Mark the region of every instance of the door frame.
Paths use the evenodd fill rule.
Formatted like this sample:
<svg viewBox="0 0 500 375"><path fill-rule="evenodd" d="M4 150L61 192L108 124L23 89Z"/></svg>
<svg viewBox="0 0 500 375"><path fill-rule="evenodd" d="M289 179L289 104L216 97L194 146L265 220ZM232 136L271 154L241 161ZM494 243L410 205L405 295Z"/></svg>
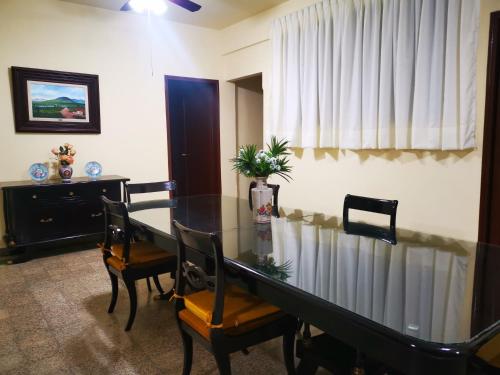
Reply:
<svg viewBox="0 0 500 375"><path fill-rule="evenodd" d="M206 83L213 86L215 95L215 103L216 107L214 122L214 129L218 136L215 140L215 159L217 164L216 167L219 192L220 195L222 190L221 169L220 136L220 101L219 82L218 80L210 79L187 77L168 75L164 75L165 97L166 121L168 156L167 154L168 162L168 176L169 180L172 180L172 175L173 169L172 162L171 131L168 82L171 81L198 82Z"/></svg>
<svg viewBox="0 0 500 375"><path fill-rule="evenodd" d="M498 115L500 112L496 110L497 104L500 98L500 71L499 67L500 59L500 11L491 13L490 18L489 43L488 54L486 88L485 113L484 125L483 146L480 202L478 241L482 242L488 242L490 235L489 224L491 216L491 209L490 204L493 191L493 182L492 178L493 170L493 163L496 135L499 136L498 140L500 141L500 134L497 134L500 126L500 119Z"/></svg>

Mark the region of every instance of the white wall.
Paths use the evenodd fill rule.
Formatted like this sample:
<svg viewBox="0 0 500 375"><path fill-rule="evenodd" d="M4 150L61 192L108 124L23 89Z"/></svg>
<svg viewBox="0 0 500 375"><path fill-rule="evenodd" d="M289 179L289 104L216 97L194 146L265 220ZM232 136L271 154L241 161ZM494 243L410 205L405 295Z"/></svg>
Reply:
<svg viewBox="0 0 500 375"><path fill-rule="evenodd" d="M282 185L280 192L280 204L305 208L338 216L342 214L343 197L348 193L399 200L398 227L469 240L477 240L478 224L484 107L489 16L490 11L500 10L500 0L481 0L481 22L479 38L477 81L477 132L478 146L475 150L464 152L360 151L318 150L295 150L292 160L294 180L289 184L279 179L272 181ZM286 3L222 30L224 78L230 80L240 76L263 72L265 124L269 115L269 95L271 64L271 53L269 37L270 24L273 19L311 4L315 0L291 0ZM221 106L223 111L231 106L231 101L224 101Z"/></svg>
<svg viewBox="0 0 500 375"><path fill-rule="evenodd" d="M220 71L220 55L217 31L169 22L157 17L152 17L151 34L148 30L147 17L110 11L53 0L0 0L0 181L29 179L27 169L32 163L49 161L51 148L65 142L74 144L78 152L74 166L75 176L82 176L85 162L96 159L102 163L105 174L117 174L129 177L135 181L165 180L168 176L164 83L164 74L217 79ZM9 68L16 66L95 74L99 75L102 135L15 134ZM235 137L221 123L221 150L229 150L229 154L222 152L223 164L233 155ZM222 192L232 191L235 185L225 183L227 176L234 177L230 171L223 171ZM3 219L0 223L0 233L4 233Z"/></svg>

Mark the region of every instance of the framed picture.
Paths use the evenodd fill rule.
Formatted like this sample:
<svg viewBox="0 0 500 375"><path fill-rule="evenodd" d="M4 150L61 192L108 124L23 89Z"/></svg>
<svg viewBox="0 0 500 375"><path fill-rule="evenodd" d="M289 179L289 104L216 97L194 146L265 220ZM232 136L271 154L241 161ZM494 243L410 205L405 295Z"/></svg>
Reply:
<svg viewBox="0 0 500 375"><path fill-rule="evenodd" d="M45 70L28 68L11 67L12 76L15 122L16 132L49 133L100 133L100 114L99 99L98 76L94 75Z"/></svg>

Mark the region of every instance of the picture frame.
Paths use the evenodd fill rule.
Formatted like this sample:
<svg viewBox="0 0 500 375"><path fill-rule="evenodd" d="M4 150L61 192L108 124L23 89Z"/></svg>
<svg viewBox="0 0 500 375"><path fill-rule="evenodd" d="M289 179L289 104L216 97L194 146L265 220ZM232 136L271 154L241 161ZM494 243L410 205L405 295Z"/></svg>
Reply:
<svg viewBox="0 0 500 375"><path fill-rule="evenodd" d="M11 67L15 124L15 132L26 133L72 133L101 134L100 117L99 88L97 75L18 67Z"/></svg>

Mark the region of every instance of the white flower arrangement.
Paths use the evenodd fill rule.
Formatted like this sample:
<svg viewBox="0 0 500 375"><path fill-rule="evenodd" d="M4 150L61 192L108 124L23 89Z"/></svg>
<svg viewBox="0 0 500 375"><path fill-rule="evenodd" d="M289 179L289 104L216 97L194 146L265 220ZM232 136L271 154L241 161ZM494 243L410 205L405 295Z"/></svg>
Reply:
<svg viewBox="0 0 500 375"><path fill-rule="evenodd" d="M284 178L288 181L290 177L289 173L292 168L288 164L289 162L287 148L288 141L282 140L278 141L274 135L271 139L271 143L267 145L268 151L262 150L257 151L257 145L247 145L240 147L237 158L232 159L233 164L233 169L239 173L249 177L267 177L273 174L277 174Z"/></svg>

